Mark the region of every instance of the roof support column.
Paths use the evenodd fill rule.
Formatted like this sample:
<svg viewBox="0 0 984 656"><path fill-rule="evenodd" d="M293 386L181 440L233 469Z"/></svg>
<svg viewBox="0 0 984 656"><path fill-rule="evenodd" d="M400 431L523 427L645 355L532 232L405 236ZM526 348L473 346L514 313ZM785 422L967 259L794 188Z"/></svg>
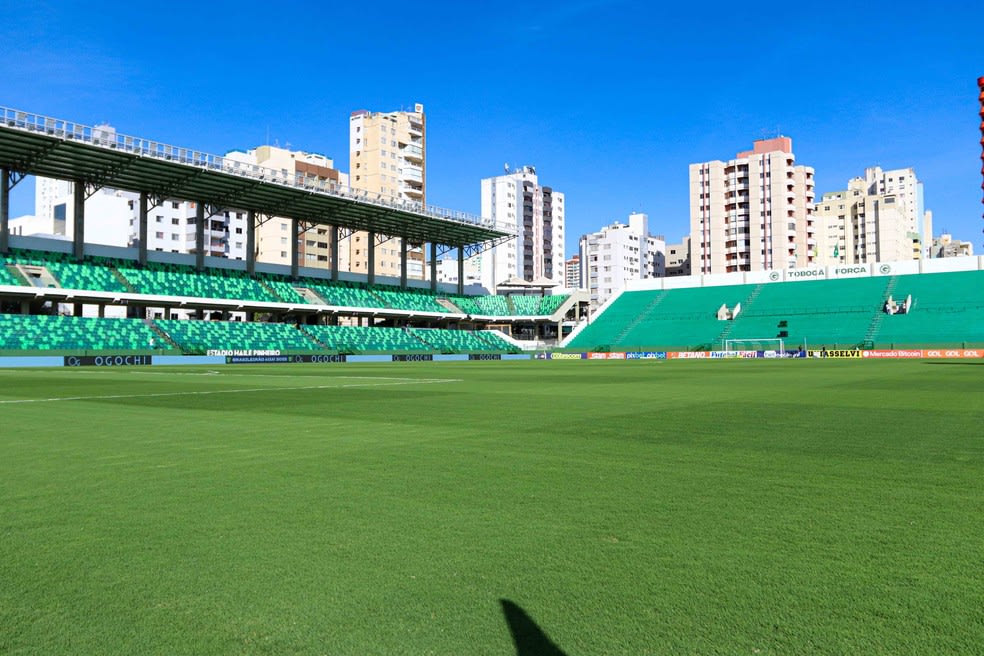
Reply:
<svg viewBox="0 0 984 656"><path fill-rule="evenodd" d="M85 183L81 180L75 180L73 186L73 256L76 261L81 263L84 258L84 249L85 199Z"/></svg>
<svg viewBox="0 0 984 656"><path fill-rule="evenodd" d="M246 265L248 275L253 275L255 271L256 250L255 247L255 232L256 214L254 210L249 210L247 213L246 224Z"/></svg>
<svg viewBox="0 0 984 656"><path fill-rule="evenodd" d="M458 261L457 263L458 273L457 294L464 295L464 264L465 254L463 245L458 245Z"/></svg>
<svg viewBox="0 0 984 656"><path fill-rule="evenodd" d="M376 236L376 232L372 231L368 233L368 267L367 281L369 285L375 284L375 258Z"/></svg>
<svg viewBox="0 0 984 656"><path fill-rule="evenodd" d="M407 285L407 275L408 253L409 243L406 238L401 238L401 255L400 278L400 285L401 289L406 289Z"/></svg>
<svg viewBox="0 0 984 656"><path fill-rule="evenodd" d="M298 241L300 233L300 221L293 217L290 221L290 235L291 233L290 245L291 279L295 281L299 278L298 247Z"/></svg>
<svg viewBox="0 0 984 656"><path fill-rule="evenodd" d="M0 169L0 255L6 255L9 251L9 204L10 182L10 172L8 168L4 167Z"/></svg>
<svg viewBox="0 0 984 656"><path fill-rule="evenodd" d="M436 243L431 243L430 246L431 250L430 273L430 288L432 293L437 293L437 280L438 276L437 274L438 268L437 257L438 251Z"/></svg>
<svg viewBox="0 0 984 656"><path fill-rule="evenodd" d="M329 234L330 244L331 274L331 281L338 281L339 267L339 229L337 225L332 225L330 228L330 236Z"/></svg>
<svg viewBox="0 0 984 656"><path fill-rule="evenodd" d="M148 235L148 194L141 191L139 199L138 219L139 223L138 232L138 262L141 267L146 265L148 247L147 243Z"/></svg>
<svg viewBox="0 0 984 656"><path fill-rule="evenodd" d="M196 216L195 220L196 236L196 270L200 272L204 270L205 242L205 204L200 200L196 202Z"/></svg>

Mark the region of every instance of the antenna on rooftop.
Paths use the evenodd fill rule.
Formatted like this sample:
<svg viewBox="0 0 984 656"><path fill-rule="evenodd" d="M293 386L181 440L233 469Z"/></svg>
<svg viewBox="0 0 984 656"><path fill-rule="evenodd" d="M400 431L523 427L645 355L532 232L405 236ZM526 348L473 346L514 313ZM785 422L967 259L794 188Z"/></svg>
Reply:
<svg viewBox="0 0 984 656"><path fill-rule="evenodd" d="M504 171L507 175L509 172L509 163L507 162L505 163L504 164Z"/></svg>

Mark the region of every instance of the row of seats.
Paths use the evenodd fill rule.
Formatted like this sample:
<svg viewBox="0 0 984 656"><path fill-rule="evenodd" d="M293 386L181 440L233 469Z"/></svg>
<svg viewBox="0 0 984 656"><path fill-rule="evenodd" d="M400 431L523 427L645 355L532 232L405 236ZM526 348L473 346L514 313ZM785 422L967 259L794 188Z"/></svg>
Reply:
<svg viewBox="0 0 984 656"><path fill-rule="evenodd" d="M504 340L499 333L492 331L475 332L463 330L449 329L422 329L416 328L412 330L413 334L436 350L443 352L461 353L466 352L506 351L513 350L514 347Z"/></svg>
<svg viewBox="0 0 984 656"><path fill-rule="evenodd" d="M761 339L777 336L780 321L785 321L786 345L855 347L865 345L877 347L934 346L951 344L984 345L984 271L962 272L726 286L625 292L580 332L567 346L586 349L605 347L681 350L719 348L724 339ZM912 296L913 304L909 314L885 315L881 309L890 294L897 300ZM741 310L732 321L720 321L716 313L723 304L732 309L741 304Z"/></svg>
<svg viewBox="0 0 984 656"><path fill-rule="evenodd" d="M129 291L124 283L108 264L109 260L94 257L92 262L77 263L69 254L17 249L12 249L6 259L9 263L14 264L43 267L57 279L61 286L66 288L113 292L124 292ZM7 284L19 284L15 281Z"/></svg>
<svg viewBox="0 0 984 656"><path fill-rule="evenodd" d="M401 328L385 327L325 326L304 326L304 330L329 349L345 352L426 352L434 350L428 344L417 338L414 334Z"/></svg>
<svg viewBox="0 0 984 656"><path fill-rule="evenodd" d="M884 315L872 339L876 346L883 345L935 346L941 344L984 344L984 271L898 276L892 295L898 302L912 296L912 306L907 314Z"/></svg>
<svg viewBox="0 0 984 656"><path fill-rule="evenodd" d="M519 295L497 296L461 296L457 295L451 296L448 300L467 314L491 316L549 316L555 313L570 296L566 294L547 296Z"/></svg>
<svg viewBox="0 0 984 656"><path fill-rule="evenodd" d="M139 267L132 263L119 262L116 268L132 286L136 293L170 296L185 296L209 298L224 298L266 302L279 302L279 298L257 280L239 272L222 269L209 269L203 272L196 272L193 267L173 264L149 263L144 267Z"/></svg>
<svg viewBox="0 0 984 656"><path fill-rule="evenodd" d="M250 322L175 320L160 320L155 320L155 324L187 353L201 353L209 350L236 349L267 350L314 350L319 347L311 338L291 324Z"/></svg>
<svg viewBox="0 0 984 656"><path fill-rule="evenodd" d="M315 351L328 350L350 353L369 352L490 352L513 351L514 347L494 331L476 332L461 330L312 325L296 326L292 324L254 322L177 320L158 319L149 323L139 319L76 317L72 316L0 314L0 350L146 350L152 343L157 350L179 350L184 353L203 353L210 350L245 350Z"/></svg>
<svg viewBox="0 0 984 656"><path fill-rule="evenodd" d="M70 254L13 249L5 260L0 259L0 284L15 285L23 284L3 264L10 263L45 267L61 287L94 291L125 292L166 296L179 296L296 304L309 303L296 289L303 286L312 291L323 304L346 307L389 309L449 314L455 309L439 301L445 295L418 288L402 289L390 286L307 278L294 282L285 276L262 274L251 276L240 270L209 268L201 272L188 265L148 262L143 268L133 261L90 256L79 264ZM499 316L539 316L552 314L569 297L505 296L454 296L451 300L463 313Z"/></svg>
<svg viewBox="0 0 984 656"><path fill-rule="evenodd" d="M160 344L160 339L146 323L137 319L96 318L52 315L22 315L0 314L0 349L9 350L100 350L123 351L147 349L153 337L159 348L170 349L170 344Z"/></svg>

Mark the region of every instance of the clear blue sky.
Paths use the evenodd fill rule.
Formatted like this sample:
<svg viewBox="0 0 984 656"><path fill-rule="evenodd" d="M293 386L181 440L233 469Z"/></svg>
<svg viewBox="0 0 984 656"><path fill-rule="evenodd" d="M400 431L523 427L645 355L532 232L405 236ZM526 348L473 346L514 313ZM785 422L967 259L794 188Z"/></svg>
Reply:
<svg viewBox="0 0 984 656"><path fill-rule="evenodd" d="M354 109L389 111L424 103L428 121L428 201L477 213L480 208L480 179L501 173L503 163L535 165L543 183L567 194L567 255L575 253L578 236L638 210L650 214L651 230L675 241L688 232L688 163L732 157L756 139L780 132L792 138L797 162L815 167L818 194L839 189L867 166L913 167L925 185L926 206L935 212L935 232L945 229L981 249L981 182L976 78L984 74L984 8L979 1L864 3L675 3L667 9L650 2L591 1L499 3L378 1L361 3L180 2L160 3L58 2L7 3L0 29L0 104L87 123L109 122L123 132L217 153L273 142L331 155L340 169L348 171L348 116ZM27 185L12 198L14 216L34 210Z"/></svg>

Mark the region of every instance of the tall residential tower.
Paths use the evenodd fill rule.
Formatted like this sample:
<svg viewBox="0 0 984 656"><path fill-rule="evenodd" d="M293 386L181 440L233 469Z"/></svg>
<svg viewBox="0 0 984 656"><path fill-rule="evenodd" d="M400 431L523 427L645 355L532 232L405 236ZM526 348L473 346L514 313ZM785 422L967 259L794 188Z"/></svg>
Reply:
<svg viewBox="0 0 984 656"><path fill-rule="evenodd" d="M689 169L690 187L691 268L693 275L802 267L813 263L816 243L813 221L814 172L811 167L796 165L790 137L754 141L753 150L738 153L735 159L692 164Z"/></svg>
<svg viewBox="0 0 984 656"><path fill-rule="evenodd" d="M411 206L426 204L426 123L423 105L418 103L412 111L374 112L359 109L350 115L350 184L352 188L402 200ZM402 244L400 238L392 238L376 249L375 275L399 276ZM356 232L340 243L347 245L349 271L368 274L368 233ZM425 278L424 253L421 245L410 245L407 264L407 278L418 279Z"/></svg>
<svg viewBox="0 0 984 656"><path fill-rule="evenodd" d="M478 255L482 285L493 292L498 284L515 277L528 281L545 278L562 284L564 273L564 223L565 215L564 194L540 185L534 166L524 166L523 168L481 181L481 216L493 219L496 228L517 231L517 238Z"/></svg>

